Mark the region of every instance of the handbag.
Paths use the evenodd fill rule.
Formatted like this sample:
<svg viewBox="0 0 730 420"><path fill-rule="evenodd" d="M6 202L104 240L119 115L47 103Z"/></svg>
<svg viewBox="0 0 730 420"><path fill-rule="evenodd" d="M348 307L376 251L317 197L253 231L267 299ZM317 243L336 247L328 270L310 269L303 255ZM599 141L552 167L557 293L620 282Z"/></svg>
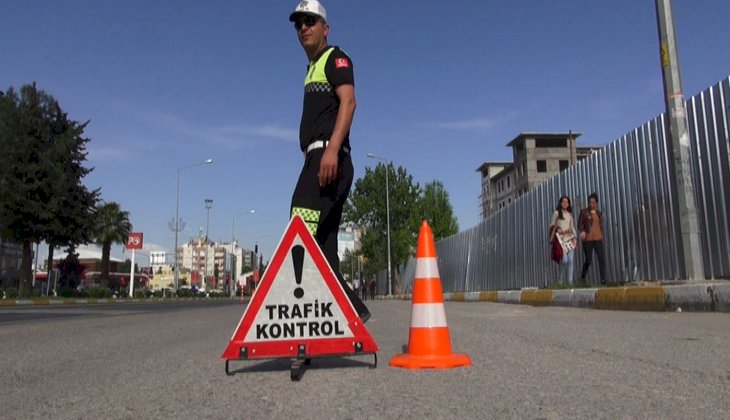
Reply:
<svg viewBox="0 0 730 420"><path fill-rule="evenodd" d="M559 264L560 264L563 258L563 248L557 236L556 230L556 226L552 226L550 232L550 238L551 238L550 242L551 246L550 249L550 256L552 260Z"/></svg>
<svg viewBox="0 0 730 420"><path fill-rule="evenodd" d="M551 247L551 259L557 263L560 264L563 258L563 248L560 243L560 242L557 238L553 240Z"/></svg>

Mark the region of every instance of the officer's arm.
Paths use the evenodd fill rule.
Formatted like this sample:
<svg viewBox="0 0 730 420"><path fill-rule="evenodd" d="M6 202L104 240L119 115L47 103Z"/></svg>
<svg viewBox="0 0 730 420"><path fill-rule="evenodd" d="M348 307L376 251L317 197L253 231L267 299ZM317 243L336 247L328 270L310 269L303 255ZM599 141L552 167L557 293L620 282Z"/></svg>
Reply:
<svg viewBox="0 0 730 420"><path fill-rule="evenodd" d="M356 102L354 90L354 86L350 84L344 84L336 87L335 91L338 97L340 103L335 125L333 132L321 161L319 175L319 182L320 186L326 185L333 181L337 176L338 162L338 153L346 135L350 129L352 122L356 106Z"/></svg>

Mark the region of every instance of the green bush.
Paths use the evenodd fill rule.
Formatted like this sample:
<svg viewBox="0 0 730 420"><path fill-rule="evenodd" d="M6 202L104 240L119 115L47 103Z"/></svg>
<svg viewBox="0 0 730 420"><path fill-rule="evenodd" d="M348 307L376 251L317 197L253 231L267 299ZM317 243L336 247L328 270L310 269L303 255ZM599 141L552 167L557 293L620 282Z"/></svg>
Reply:
<svg viewBox="0 0 730 420"><path fill-rule="evenodd" d="M6 298L11 299L16 299L18 296L18 292L17 288L11 287L9 287L5 289L5 294Z"/></svg>
<svg viewBox="0 0 730 420"><path fill-rule="evenodd" d="M88 296L92 298L111 298L112 294L111 290L109 288L96 287L88 289Z"/></svg>
<svg viewBox="0 0 730 420"><path fill-rule="evenodd" d="M147 291L141 290L136 290L134 293L134 298L139 299L144 299L147 297L146 292Z"/></svg>
<svg viewBox="0 0 730 420"><path fill-rule="evenodd" d="M185 297L185 298L194 296L193 295L192 292L190 289L179 289L177 292L178 297Z"/></svg>
<svg viewBox="0 0 730 420"><path fill-rule="evenodd" d="M39 288L35 288L31 290L31 297L36 298L41 297L41 291Z"/></svg>
<svg viewBox="0 0 730 420"><path fill-rule="evenodd" d="M164 292L162 290L157 290L152 293L152 297L153 296L157 298L162 298L164 293L164 297L167 298L171 298L175 295L173 291L169 289L165 289Z"/></svg>
<svg viewBox="0 0 730 420"><path fill-rule="evenodd" d="M69 298L76 297L76 289L71 288L67 287L62 287L59 292L58 295L64 298Z"/></svg>
<svg viewBox="0 0 730 420"><path fill-rule="evenodd" d="M220 290L216 289L210 292L210 297L213 298L224 298L228 297L228 292L227 294L224 290Z"/></svg>

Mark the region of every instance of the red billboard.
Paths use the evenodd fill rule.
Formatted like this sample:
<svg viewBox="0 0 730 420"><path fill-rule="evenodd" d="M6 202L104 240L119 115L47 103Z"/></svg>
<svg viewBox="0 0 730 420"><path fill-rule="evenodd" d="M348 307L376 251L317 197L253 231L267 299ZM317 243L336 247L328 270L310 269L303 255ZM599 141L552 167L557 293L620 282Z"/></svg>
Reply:
<svg viewBox="0 0 730 420"><path fill-rule="evenodd" d="M126 245L126 249L131 250L139 250L143 249L143 233L139 232L133 232L129 234L127 243Z"/></svg>

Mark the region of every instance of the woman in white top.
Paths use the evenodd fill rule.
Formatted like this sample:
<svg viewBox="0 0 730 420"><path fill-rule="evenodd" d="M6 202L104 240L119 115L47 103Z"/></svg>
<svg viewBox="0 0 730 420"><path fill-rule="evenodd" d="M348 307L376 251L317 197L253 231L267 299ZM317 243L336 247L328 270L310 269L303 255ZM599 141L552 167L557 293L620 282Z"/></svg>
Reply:
<svg viewBox="0 0 730 420"><path fill-rule="evenodd" d="M572 217L572 209L570 199L567 195L560 197L558 205L552 216L551 223L551 227L554 231L563 248L563 258L561 262L561 269L559 275L559 281L567 280L567 284L573 284L574 266L574 252L576 245L576 232L573 218Z"/></svg>

